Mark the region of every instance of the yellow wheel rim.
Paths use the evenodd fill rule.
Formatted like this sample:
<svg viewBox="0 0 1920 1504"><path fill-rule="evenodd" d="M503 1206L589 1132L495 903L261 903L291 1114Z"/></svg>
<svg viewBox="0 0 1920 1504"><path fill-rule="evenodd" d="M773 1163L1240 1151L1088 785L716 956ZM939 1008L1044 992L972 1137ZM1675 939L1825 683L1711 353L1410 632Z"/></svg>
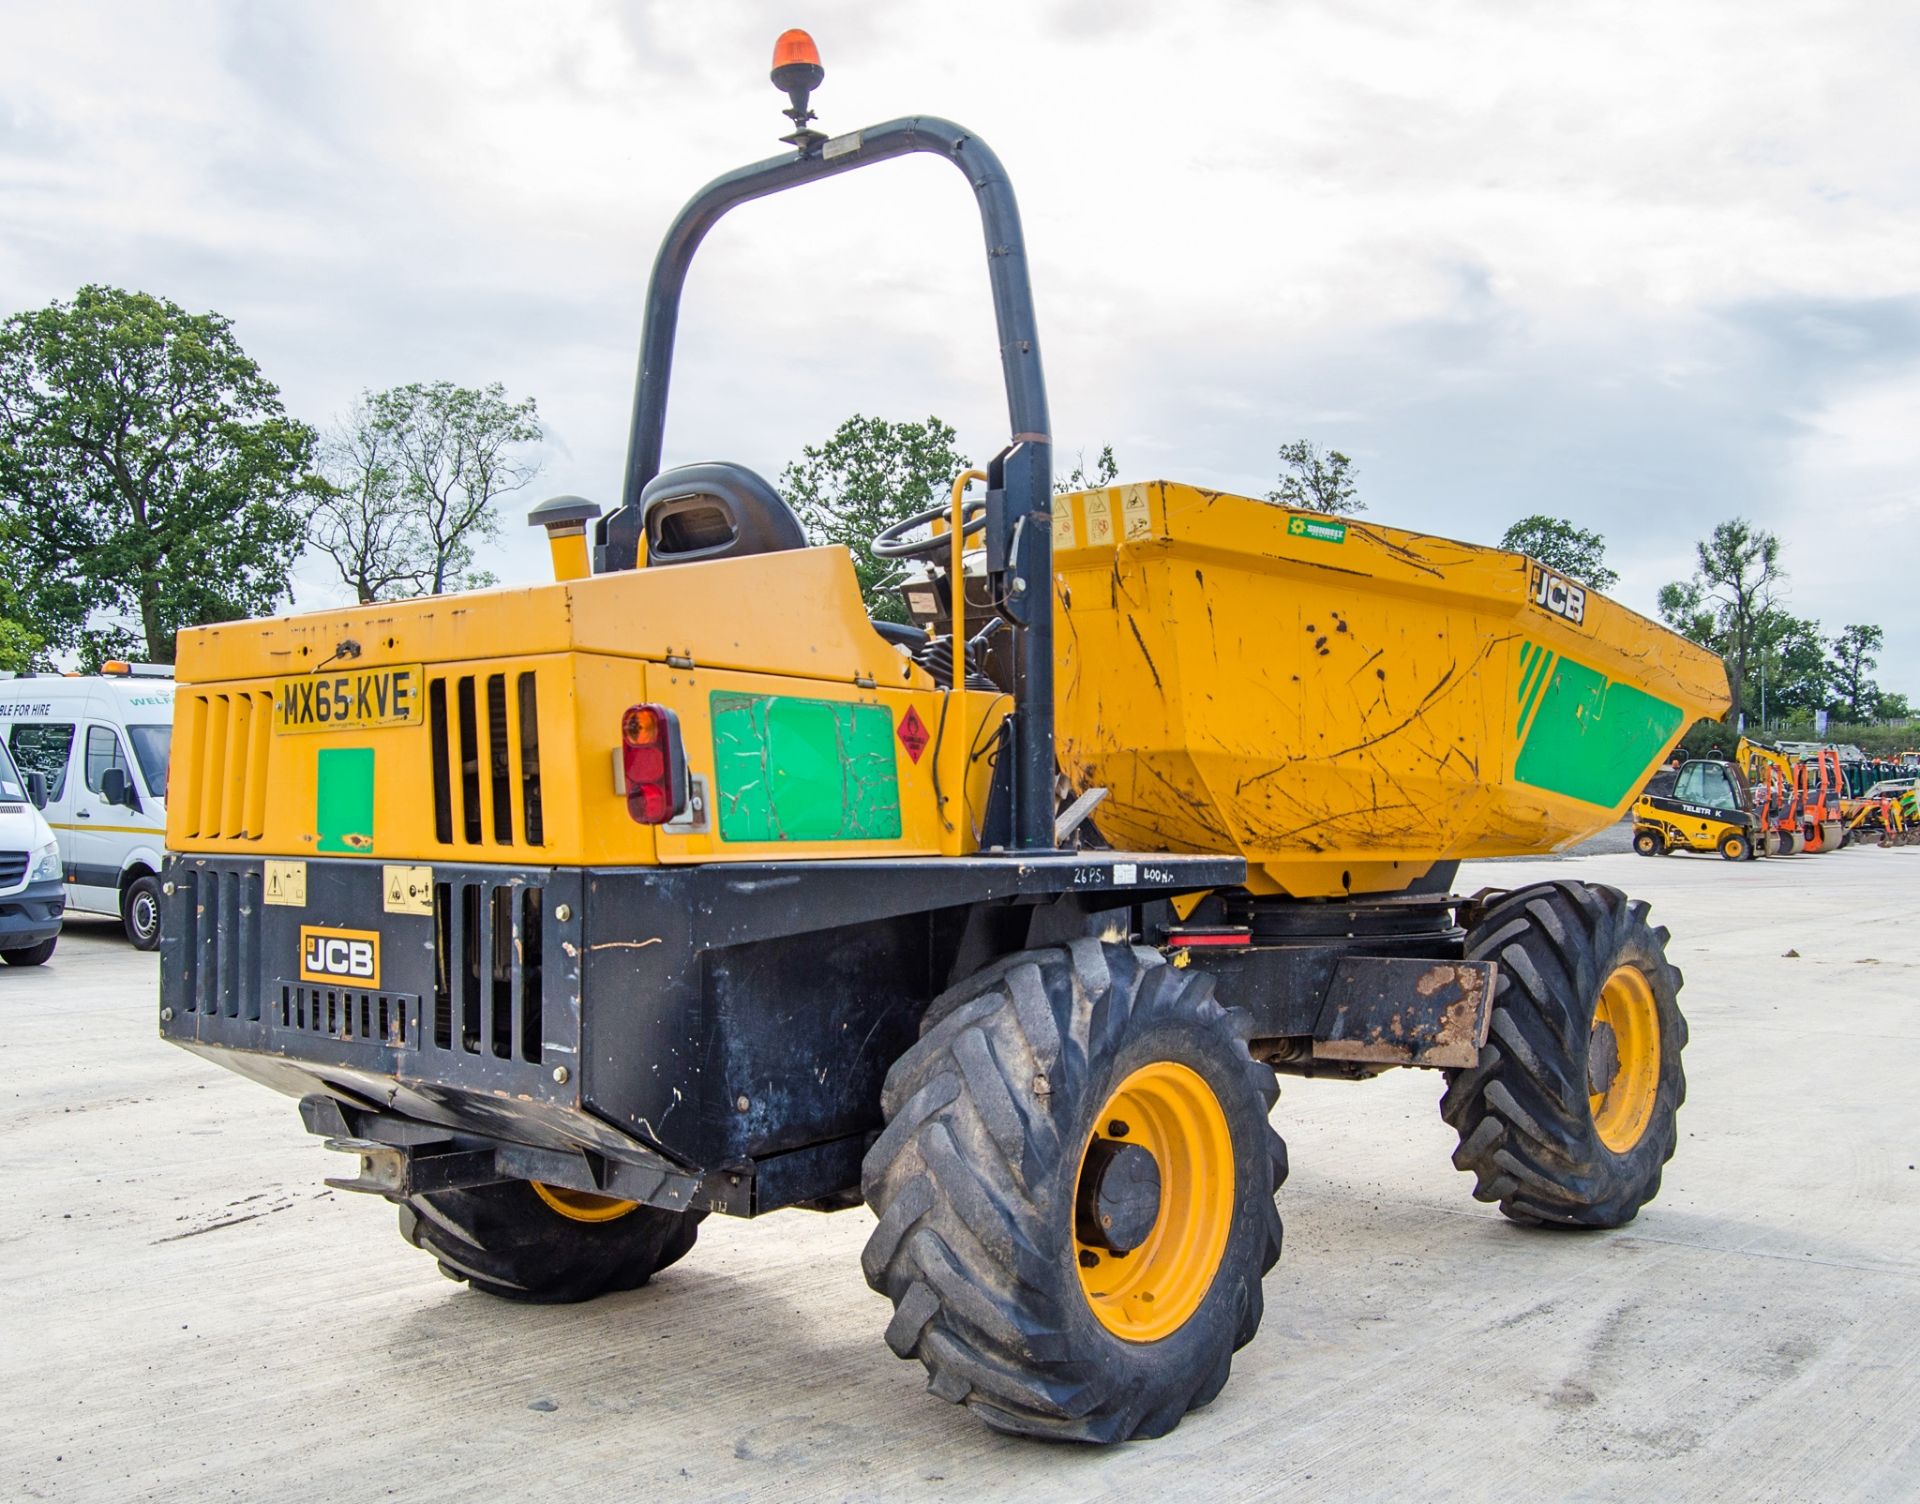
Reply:
<svg viewBox="0 0 1920 1504"><path fill-rule="evenodd" d="M1125 1254L1082 1241L1076 1229L1075 1254L1079 1278L1090 1307L1105 1328L1124 1340L1149 1343L1180 1329L1205 1299L1225 1252L1231 1228L1235 1183L1232 1141L1224 1111L1204 1079L1182 1064L1162 1061L1147 1065L1129 1075L1103 1106L1082 1156L1082 1174L1089 1154L1101 1140L1137 1145L1152 1155L1160 1174L1159 1211L1144 1241ZM1081 1188L1077 1174L1074 1205L1079 1206Z"/></svg>
<svg viewBox="0 0 1920 1504"><path fill-rule="evenodd" d="M1595 1011L1589 1051L1589 1105L1599 1138L1612 1153L1626 1153L1638 1143L1650 1122L1657 1099L1660 1064L1659 1013L1650 982L1636 965L1617 966L1604 983Z"/></svg>
<svg viewBox="0 0 1920 1504"><path fill-rule="evenodd" d="M614 1221L637 1210L639 1203L530 1181L535 1193L547 1206L560 1215L574 1221L588 1223L601 1223Z"/></svg>

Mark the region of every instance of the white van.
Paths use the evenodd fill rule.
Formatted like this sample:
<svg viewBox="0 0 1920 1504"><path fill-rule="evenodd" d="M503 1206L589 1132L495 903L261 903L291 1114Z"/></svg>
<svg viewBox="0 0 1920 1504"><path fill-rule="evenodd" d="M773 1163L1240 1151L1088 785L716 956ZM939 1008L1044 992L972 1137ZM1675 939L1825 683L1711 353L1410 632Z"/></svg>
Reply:
<svg viewBox="0 0 1920 1504"><path fill-rule="evenodd" d="M17 966L38 966L52 955L60 929L65 900L61 862L53 833L32 799L27 780L17 770L0 741L0 961Z"/></svg>
<svg viewBox="0 0 1920 1504"><path fill-rule="evenodd" d="M136 948L152 951L159 943L159 880L165 836L165 803L175 688L169 668L111 662L100 676L33 675L0 680L0 734L20 774L45 778L44 816L59 846L69 910L116 915Z"/></svg>

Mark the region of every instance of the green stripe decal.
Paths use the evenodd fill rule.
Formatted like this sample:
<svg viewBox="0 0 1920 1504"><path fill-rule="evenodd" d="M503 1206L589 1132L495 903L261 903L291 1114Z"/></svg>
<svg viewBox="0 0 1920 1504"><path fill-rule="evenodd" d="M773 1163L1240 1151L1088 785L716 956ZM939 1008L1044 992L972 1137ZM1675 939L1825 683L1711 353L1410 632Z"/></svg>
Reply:
<svg viewBox="0 0 1920 1504"><path fill-rule="evenodd" d="M1520 679L1520 687L1516 698L1519 703L1524 704L1527 698L1527 691L1532 679L1532 671L1540 651L1537 645L1526 641L1522 646L1519 659Z"/></svg>
<svg viewBox="0 0 1920 1504"><path fill-rule="evenodd" d="M1522 685L1520 710L1515 733L1524 733L1528 723L1549 681L1549 676L1556 658L1554 654L1542 648L1538 650Z"/></svg>
<svg viewBox="0 0 1920 1504"><path fill-rule="evenodd" d="M1679 734L1684 717L1682 709L1631 685L1614 681L1585 665L1561 657L1552 661L1537 699L1538 708L1517 756L1514 776L1519 782L1599 806L1615 807L1639 786L1651 766Z"/></svg>
<svg viewBox="0 0 1920 1504"><path fill-rule="evenodd" d="M788 696L753 695L716 691L710 695L719 831L728 842L806 842L899 839L902 831L893 719L886 707Z"/></svg>

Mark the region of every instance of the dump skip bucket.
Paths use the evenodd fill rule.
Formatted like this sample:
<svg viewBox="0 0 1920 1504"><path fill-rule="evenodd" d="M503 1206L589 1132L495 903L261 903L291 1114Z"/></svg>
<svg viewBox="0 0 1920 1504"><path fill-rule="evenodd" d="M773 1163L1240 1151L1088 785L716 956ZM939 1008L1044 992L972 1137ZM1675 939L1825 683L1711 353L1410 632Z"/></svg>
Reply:
<svg viewBox="0 0 1920 1504"><path fill-rule="evenodd" d="M1057 623L1056 729L1059 758L1076 788L1109 788L1095 819L1116 847L1244 854L1255 890L1312 896L1405 891L1439 861L1559 851L1616 821L1693 720L1725 712L1730 696L1718 656L1516 554L1160 481L1057 497L1054 517Z"/></svg>

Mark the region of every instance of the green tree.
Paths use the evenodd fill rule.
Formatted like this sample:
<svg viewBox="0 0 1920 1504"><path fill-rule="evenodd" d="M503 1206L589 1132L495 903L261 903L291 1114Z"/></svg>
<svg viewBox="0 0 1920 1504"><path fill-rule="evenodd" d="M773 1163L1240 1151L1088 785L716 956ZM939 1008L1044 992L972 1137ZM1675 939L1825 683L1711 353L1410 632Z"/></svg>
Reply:
<svg viewBox="0 0 1920 1504"><path fill-rule="evenodd" d="M405 495L398 453L385 426L375 419L369 397L363 393L350 414L325 435L320 448L320 469L330 484L328 494L317 503L309 527L310 546L328 558L361 603L421 594L430 575L428 551Z"/></svg>
<svg viewBox="0 0 1920 1504"><path fill-rule="evenodd" d="M1619 575L1605 565L1606 542L1602 534L1577 527L1568 520L1533 513L1507 528L1498 545L1502 550L1519 553L1596 591L1605 592L1618 581Z"/></svg>
<svg viewBox="0 0 1920 1504"><path fill-rule="evenodd" d="M1877 695L1874 710L1874 717L1880 721L1904 721L1910 719L1913 713L1906 696L1895 692L1882 692Z"/></svg>
<svg viewBox="0 0 1920 1504"><path fill-rule="evenodd" d="M1084 451L1078 454L1071 470L1066 475L1055 480L1054 491L1058 494L1102 488L1114 483L1118 473L1113 447L1109 444L1102 447L1090 472L1086 466Z"/></svg>
<svg viewBox="0 0 1920 1504"><path fill-rule="evenodd" d="M34 667L44 646L43 637L29 625L29 609L22 596L19 580L10 572L0 572L0 672L24 673ZM21 556L22 541L18 523L6 515L0 515L0 559L11 560Z"/></svg>
<svg viewBox="0 0 1920 1504"><path fill-rule="evenodd" d="M23 622L0 616L0 672L24 673L33 668L44 644Z"/></svg>
<svg viewBox="0 0 1920 1504"><path fill-rule="evenodd" d="M875 535L894 523L948 501L953 479L971 463L956 447L956 430L933 415L922 422L895 422L856 414L844 421L821 446L804 446L800 458L784 467L780 483L814 545L841 545L850 549L866 608L875 619L905 622L905 608L891 587L897 573L895 567L873 558L867 547Z"/></svg>
<svg viewBox="0 0 1920 1504"><path fill-rule="evenodd" d="M1848 719L1857 722L1876 717L1880 692L1870 676L1878 661L1877 655L1884 646L1884 630L1877 625L1849 624L1831 640L1831 670L1836 708L1843 710Z"/></svg>
<svg viewBox="0 0 1920 1504"><path fill-rule="evenodd" d="M1771 606L1785 576L1779 565L1779 540L1739 517L1716 525L1710 538L1696 542L1696 570L1691 579L1662 586L1658 600L1659 615L1673 628L1728 658L1732 707L1730 715L1746 708L1750 661L1754 650L1756 618Z"/></svg>
<svg viewBox="0 0 1920 1504"><path fill-rule="evenodd" d="M534 398L510 402L501 382L477 389L441 381L410 384L361 396L351 414L330 433L323 455L331 491L316 509L312 537L362 600L437 594L493 584L491 574L474 568L475 547L499 534L498 500L529 485L541 466L526 450L544 439Z"/></svg>
<svg viewBox="0 0 1920 1504"><path fill-rule="evenodd" d="M0 514L14 527L20 593L38 630L54 648L81 648L83 660L99 658L109 645L136 646L153 661L172 661L176 630L191 624L266 614L287 594L289 569L302 544L308 507L323 485L309 470L316 436L309 427L286 416L277 389L240 347L229 320L215 313L192 314L167 299L89 284L70 302L15 314L0 324Z"/></svg>
<svg viewBox="0 0 1920 1504"><path fill-rule="evenodd" d="M1763 720L1770 723L1783 717L1803 714L1809 718L1812 712L1829 704L1829 667L1819 621L1799 618L1774 606L1758 612L1754 621L1753 664L1754 684L1746 694L1750 709L1764 713Z"/></svg>
<svg viewBox="0 0 1920 1504"><path fill-rule="evenodd" d="M1282 445L1277 452L1281 465L1277 488L1267 493L1265 500L1295 509L1330 514L1355 514L1366 510L1366 504L1357 496L1350 457L1338 450L1319 451L1311 442L1302 440Z"/></svg>

